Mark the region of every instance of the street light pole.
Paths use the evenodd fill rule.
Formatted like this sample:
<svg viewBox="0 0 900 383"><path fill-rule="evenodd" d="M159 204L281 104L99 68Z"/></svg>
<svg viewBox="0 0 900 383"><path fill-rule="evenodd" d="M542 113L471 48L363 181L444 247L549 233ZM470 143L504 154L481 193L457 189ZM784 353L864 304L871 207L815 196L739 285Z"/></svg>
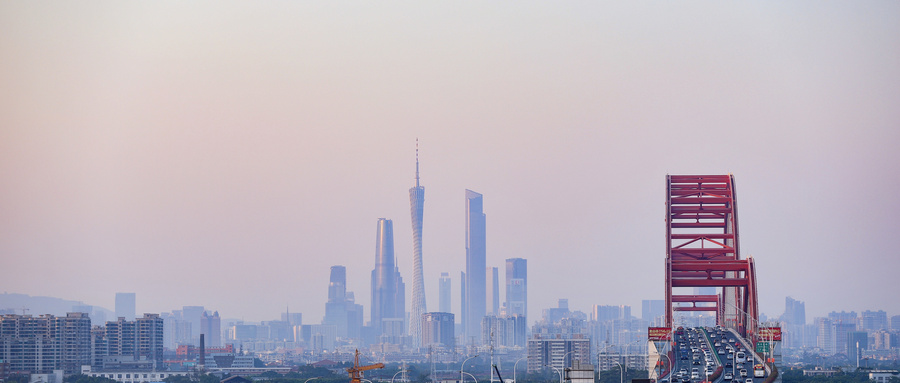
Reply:
<svg viewBox="0 0 900 383"><path fill-rule="evenodd" d="M315 377L307 379L306 379L304 383L307 383L311 381L312 380L319 379L322 377Z"/></svg>
<svg viewBox="0 0 900 383"><path fill-rule="evenodd" d="M401 369L401 370L397 372L392 376L391 383L394 383L394 378L399 374L405 371L406 370Z"/></svg>
<svg viewBox="0 0 900 383"><path fill-rule="evenodd" d="M470 373L466 372L464 372L464 374L471 376L475 382L476 383L478 383L476 378L475 377L475 376Z"/></svg>
<svg viewBox="0 0 900 383"><path fill-rule="evenodd" d="M513 382L515 383L516 381L516 368L519 361L527 359L527 357L525 357L518 359L514 364L514 377Z"/></svg>
<svg viewBox="0 0 900 383"><path fill-rule="evenodd" d="M467 361L474 358L478 356L478 354L476 354L464 360L461 365L460 370L460 383L463 383L464 381L464 374L463 376L464 370L464 366Z"/></svg>
<svg viewBox="0 0 900 383"><path fill-rule="evenodd" d="M552 366L550 367L557 371L559 375L559 379L560 383L563 383L562 373L559 369L554 366Z"/></svg>
<svg viewBox="0 0 900 383"><path fill-rule="evenodd" d="M623 366L618 362L613 362L620 367L620 383L624 383L624 373Z"/></svg>

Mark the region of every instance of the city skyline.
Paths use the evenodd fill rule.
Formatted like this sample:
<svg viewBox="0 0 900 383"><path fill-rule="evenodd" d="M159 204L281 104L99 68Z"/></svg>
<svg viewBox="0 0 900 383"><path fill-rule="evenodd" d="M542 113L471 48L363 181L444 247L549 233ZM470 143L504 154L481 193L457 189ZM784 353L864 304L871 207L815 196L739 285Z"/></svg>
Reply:
<svg viewBox="0 0 900 383"><path fill-rule="evenodd" d="M459 273L465 269L464 189L476 190L489 197L487 267L502 267L502 260L519 257L529 262L528 318L562 298L583 312L596 304L637 306L643 299L662 299L664 263L663 182L666 174L734 174L740 190L741 253L756 259L760 311L772 317L783 313L785 295L805 302L806 318L821 317L833 309L900 311L900 303L870 283L890 280L900 265L890 240L899 230L900 160L900 3L686 4L368 4L364 5L268 3L253 4L59 4L6 2L0 6L0 172L0 256L11 275L4 279L3 292L66 298L114 310L114 292L135 292L137 315L199 305L251 320L273 319L288 306L312 320L323 317L331 265L347 266L347 287L368 312L372 255L371 223L380 216L397 219L395 253L402 276L414 276L412 229L407 223L413 140L420 138L424 184L428 185L428 224L422 252L426 298L436 305L440 272L453 276L453 308L458 308ZM239 287L220 282L240 278Z"/></svg>

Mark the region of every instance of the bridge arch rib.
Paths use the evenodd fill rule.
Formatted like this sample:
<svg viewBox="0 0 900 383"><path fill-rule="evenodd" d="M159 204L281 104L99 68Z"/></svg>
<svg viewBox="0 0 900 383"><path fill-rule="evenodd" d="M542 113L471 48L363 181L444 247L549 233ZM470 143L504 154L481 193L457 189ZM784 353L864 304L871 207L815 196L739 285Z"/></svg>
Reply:
<svg viewBox="0 0 900 383"><path fill-rule="evenodd" d="M757 332L758 317L755 268L752 257L744 260L740 255L736 192L733 175L666 175L666 271L666 325L672 328L675 311L704 311L715 312L717 325L737 329L743 336L751 336ZM683 294L683 288L716 287L716 295Z"/></svg>

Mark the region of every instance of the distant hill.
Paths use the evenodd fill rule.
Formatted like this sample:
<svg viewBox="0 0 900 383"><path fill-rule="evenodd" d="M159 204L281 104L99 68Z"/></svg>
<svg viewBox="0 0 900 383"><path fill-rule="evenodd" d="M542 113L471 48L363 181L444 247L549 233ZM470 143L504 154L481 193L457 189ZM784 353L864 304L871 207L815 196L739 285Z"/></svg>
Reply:
<svg viewBox="0 0 900 383"><path fill-rule="evenodd" d="M5 292L0 295L0 314L23 314L22 308L26 309L25 314L30 314L35 316L43 314L49 314L57 316L65 316L67 312L73 312L75 306L89 306L91 311L91 316L93 324L99 324L105 320L114 318L114 312L110 310L97 306L88 305L80 301L65 300L60 298L40 296L31 296L24 294L7 293Z"/></svg>

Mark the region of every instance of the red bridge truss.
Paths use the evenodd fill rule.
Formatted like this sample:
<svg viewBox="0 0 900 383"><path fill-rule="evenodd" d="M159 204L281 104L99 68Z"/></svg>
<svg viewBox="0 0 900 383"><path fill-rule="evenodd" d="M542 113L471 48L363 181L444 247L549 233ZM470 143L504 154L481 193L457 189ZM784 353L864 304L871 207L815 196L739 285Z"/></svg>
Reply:
<svg viewBox="0 0 900 383"><path fill-rule="evenodd" d="M750 338L757 333L758 313L755 267L752 257L745 259L740 257L735 185L733 175L667 175L666 207L667 241L666 268L666 325L672 328L674 311L715 311L717 324L724 327L734 328L745 337ZM675 294L675 288L680 293L692 287L716 287L717 295Z"/></svg>

